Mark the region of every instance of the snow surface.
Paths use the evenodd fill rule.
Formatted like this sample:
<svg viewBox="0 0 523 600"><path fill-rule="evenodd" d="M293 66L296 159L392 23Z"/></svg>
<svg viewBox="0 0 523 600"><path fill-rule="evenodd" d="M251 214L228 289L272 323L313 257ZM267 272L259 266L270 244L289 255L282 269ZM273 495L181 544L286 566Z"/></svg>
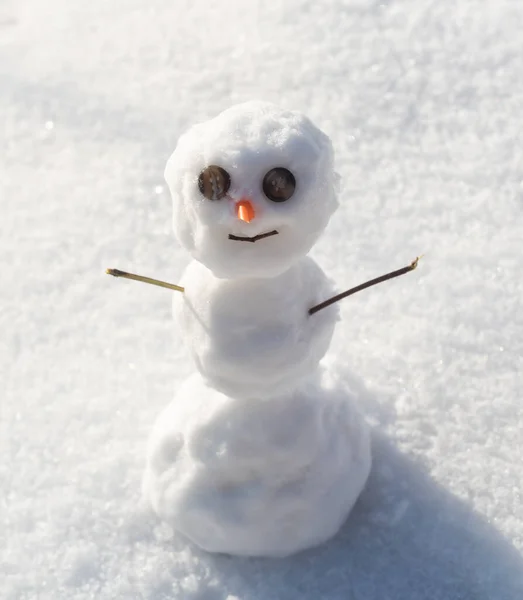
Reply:
<svg viewBox="0 0 523 600"><path fill-rule="evenodd" d="M267 3L112 0L87 2L5 0L0 5L0 113L5 127L0 184L2 258L0 367L2 375L0 459L1 502L0 597L8 599L319 599L401 599L405 598L514 600L523 596L522 428L523 348L522 209L523 3L506 0L297 1ZM343 301L328 364L362 398L361 407L373 427L373 467L368 485L339 535L322 546L284 560L242 559L205 553L148 518L139 504L146 440L156 418L193 368L172 320L170 292L104 276L105 267L113 266L177 282L188 259L171 234L171 202L163 180L163 167L181 132L232 104L258 97L307 113L333 140L341 183L341 205L312 254L339 287L348 287L407 263L424 251L418 271Z"/></svg>

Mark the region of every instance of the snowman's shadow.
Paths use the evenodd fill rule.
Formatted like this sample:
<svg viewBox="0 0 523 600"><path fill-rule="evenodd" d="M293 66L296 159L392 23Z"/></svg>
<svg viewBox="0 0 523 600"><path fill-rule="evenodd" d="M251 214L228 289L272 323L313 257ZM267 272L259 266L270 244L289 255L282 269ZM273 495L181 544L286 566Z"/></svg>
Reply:
<svg viewBox="0 0 523 600"><path fill-rule="evenodd" d="M232 597L264 600L295 599L419 600L423 599L440 600L513 600L523 597L523 558L497 530L471 508L434 481L422 467L403 454L388 440L375 429L372 437L373 453L373 466L367 486L347 521L335 538L322 546L284 559L252 559L202 553L200 557L215 584L208 597L214 599ZM380 407L356 380L350 380L350 388L360 385L359 391L366 394L366 406L374 417Z"/></svg>

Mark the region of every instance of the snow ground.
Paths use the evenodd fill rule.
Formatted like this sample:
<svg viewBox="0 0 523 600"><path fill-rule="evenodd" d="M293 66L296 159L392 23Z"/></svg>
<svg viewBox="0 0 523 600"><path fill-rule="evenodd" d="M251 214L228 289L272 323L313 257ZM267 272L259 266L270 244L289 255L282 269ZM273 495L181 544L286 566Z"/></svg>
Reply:
<svg viewBox="0 0 523 600"><path fill-rule="evenodd" d="M523 596L523 407L523 277L523 164L521 118L523 106L523 4L516 0L401 0L379 3L361 0L215 1L120 0L87 2L6 0L0 3L0 110L4 131L0 179L2 280L0 302L2 398L0 432L0 597L7 599L187 599L191 600L346 599L514 600ZM347 287L407 263L419 253L426 253L418 271L346 301L328 360L349 385L352 371L361 379L361 408L374 427L374 466L367 489L341 533L327 545L284 560L239 559L203 553L149 518L138 504L145 445L153 420L193 368L172 323L170 292L104 276L109 265L176 282L188 259L171 237L171 203L161 173L179 134L188 124L211 116L232 103L257 97L304 111L332 136L343 181L340 210L312 254L334 280Z"/></svg>

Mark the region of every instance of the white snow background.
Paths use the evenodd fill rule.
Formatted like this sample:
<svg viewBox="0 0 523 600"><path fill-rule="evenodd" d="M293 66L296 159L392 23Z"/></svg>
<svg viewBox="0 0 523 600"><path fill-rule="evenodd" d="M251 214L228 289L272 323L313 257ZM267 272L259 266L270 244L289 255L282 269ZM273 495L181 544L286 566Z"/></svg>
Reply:
<svg viewBox="0 0 523 600"><path fill-rule="evenodd" d="M517 600L523 597L522 415L523 365L523 2L506 0L391 0L380 3L361 0L216 1L146 0L3 0L0 4L0 111L3 131L0 179L1 282L0 597L6 600L32 599L347 600ZM209 118L231 104L257 97L305 112L332 137L342 178L341 206L312 254L342 290L409 263L417 254L426 253L417 271L343 301L339 323L327 362L348 385L360 387L360 407L373 426L374 465L367 488L339 535L327 544L283 560L236 558L202 552L149 516L139 503L146 440L155 418L193 368L171 317L171 292L105 275L105 267L116 267L176 282L188 260L171 234L171 203L162 174L179 134L192 123Z"/></svg>

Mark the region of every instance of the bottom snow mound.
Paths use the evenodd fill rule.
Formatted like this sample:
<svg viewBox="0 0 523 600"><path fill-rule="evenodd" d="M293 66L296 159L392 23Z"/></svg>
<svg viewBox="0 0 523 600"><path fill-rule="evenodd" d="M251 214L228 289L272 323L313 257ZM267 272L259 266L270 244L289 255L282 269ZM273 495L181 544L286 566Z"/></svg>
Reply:
<svg viewBox="0 0 523 600"><path fill-rule="evenodd" d="M343 523L363 488L369 473L371 461L368 428L344 390L326 382L323 376L309 381L293 393L275 398L259 400L240 400L231 398L207 386L199 374L194 374L181 387L175 399L158 418L150 437L143 489L146 500L160 517L205 550L239 555L262 556L284 556L320 544L334 535Z"/></svg>

